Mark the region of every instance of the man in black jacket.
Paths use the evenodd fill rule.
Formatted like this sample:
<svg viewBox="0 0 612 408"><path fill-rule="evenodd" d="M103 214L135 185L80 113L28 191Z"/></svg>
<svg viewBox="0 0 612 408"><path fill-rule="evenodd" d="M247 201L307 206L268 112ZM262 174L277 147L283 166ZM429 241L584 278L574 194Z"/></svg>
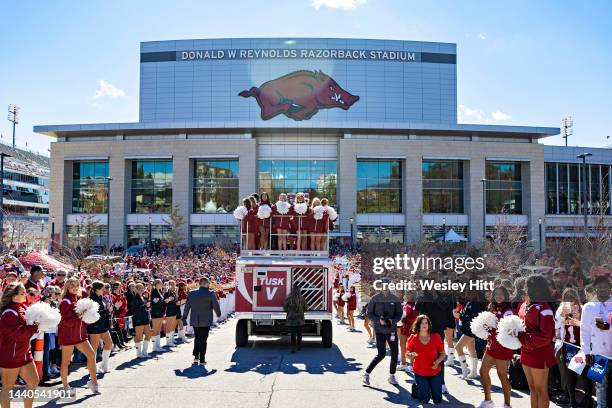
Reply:
<svg viewBox="0 0 612 408"><path fill-rule="evenodd" d="M393 385L397 385L395 374L398 358L398 350L397 323L401 320L403 311L401 300L388 290L385 290L373 296L368 304L367 315L374 328L377 350L377 354L366 369L363 378L363 384L369 385L369 376L378 363L383 360L386 354L386 344L389 344L391 355L389 383Z"/></svg>

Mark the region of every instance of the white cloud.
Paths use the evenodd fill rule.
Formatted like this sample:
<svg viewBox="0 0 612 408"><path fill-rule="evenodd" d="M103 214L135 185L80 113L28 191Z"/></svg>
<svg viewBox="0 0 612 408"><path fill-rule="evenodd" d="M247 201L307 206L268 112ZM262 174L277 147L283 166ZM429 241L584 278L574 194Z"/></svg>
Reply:
<svg viewBox="0 0 612 408"><path fill-rule="evenodd" d="M100 80L98 83L98 87L93 98L97 99L105 97L109 97L113 99L119 98L125 96L125 91L121 89L116 87L108 82L104 80Z"/></svg>
<svg viewBox="0 0 612 408"><path fill-rule="evenodd" d="M497 111L491 112L491 116L495 121L499 121L511 119L511 115L505 113L500 111L499 109L495 110Z"/></svg>
<svg viewBox="0 0 612 408"><path fill-rule="evenodd" d="M326 7L334 9L352 10L366 3L368 0L311 0L311 4L316 10L320 10L322 7Z"/></svg>
<svg viewBox="0 0 612 408"><path fill-rule="evenodd" d="M503 112L498 109L488 114L481 108L471 108L462 104L458 104L458 121L464 123L491 123L499 121L508 120L512 118L512 116Z"/></svg>
<svg viewBox="0 0 612 408"><path fill-rule="evenodd" d="M481 40L485 40L486 38L486 36L484 34L480 33L478 33L477 36L477 38Z"/></svg>

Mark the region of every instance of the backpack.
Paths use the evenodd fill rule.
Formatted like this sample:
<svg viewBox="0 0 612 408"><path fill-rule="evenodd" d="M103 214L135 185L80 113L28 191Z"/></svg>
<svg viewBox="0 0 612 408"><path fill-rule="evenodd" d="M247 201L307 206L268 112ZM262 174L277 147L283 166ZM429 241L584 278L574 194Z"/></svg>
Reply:
<svg viewBox="0 0 612 408"><path fill-rule="evenodd" d="M528 383L520 362L520 358L513 358L510 362L508 373L510 382L512 389L523 391L529 390Z"/></svg>

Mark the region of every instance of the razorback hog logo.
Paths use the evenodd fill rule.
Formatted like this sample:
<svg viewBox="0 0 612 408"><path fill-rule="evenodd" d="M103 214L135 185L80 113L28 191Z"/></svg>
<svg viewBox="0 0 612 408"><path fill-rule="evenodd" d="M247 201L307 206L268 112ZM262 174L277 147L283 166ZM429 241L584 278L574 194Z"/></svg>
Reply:
<svg viewBox="0 0 612 408"><path fill-rule="evenodd" d="M268 120L282 113L289 118L299 121L309 119L321 109L340 108L347 111L355 102L359 100L359 96L353 95L346 91L333 79L321 71L299 70L265 83L259 87L253 87L238 94L244 98L254 97L261 109L261 116L262 120Z"/></svg>

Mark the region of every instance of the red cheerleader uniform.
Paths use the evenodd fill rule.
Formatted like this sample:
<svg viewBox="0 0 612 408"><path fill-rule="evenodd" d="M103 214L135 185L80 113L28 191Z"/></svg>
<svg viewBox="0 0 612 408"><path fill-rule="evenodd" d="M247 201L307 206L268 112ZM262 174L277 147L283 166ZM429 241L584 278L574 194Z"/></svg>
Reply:
<svg viewBox="0 0 612 408"><path fill-rule="evenodd" d="M123 330L125 326L125 317L127 313L127 301L124 295L111 294L111 300L113 305L115 318L116 318L120 328ZM115 307L115 303L119 302L123 303L119 308Z"/></svg>
<svg viewBox="0 0 612 408"><path fill-rule="evenodd" d="M0 367L7 369L19 368L33 361L33 357L31 351L30 339L38 330L38 325L27 325L25 317L26 303L11 303L2 313L0 317Z"/></svg>
<svg viewBox="0 0 612 408"><path fill-rule="evenodd" d="M87 327L75 311L77 297L72 294L68 294L60 303L59 308L61 319L58 328L58 341L60 345L74 345L79 344L88 339Z"/></svg>
<svg viewBox="0 0 612 408"><path fill-rule="evenodd" d="M314 211L311 222L312 227L311 231L316 234L320 235L323 234L327 234L329 227L330 222L329 218L329 214L325 211L324 210L322 218L320 220L314 219Z"/></svg>
<svg viewBox="0 0 612 408"><path fill-rule="evenodd" d="M530 304L526 307L524 320L526 329L526 332L520 332L518 337L522 345L520 358L521 364L529 367L541 369L554 366L556 362L553 348L551 344L555 334L555 325L553 309L546 303L535 302Z"/></svg>
<svg viewBox="0 0 612 408"><path fill-rule="evenodd" d="M357 297L355 293L349 293L350 297L347 303L347 310L349 311L353 311L357 309Z"/></svg>
<svg viewBox="0 0 612 408"><path fill-rule="evenodd" d="M346 302L346 301L343 300L342 297L345 293L346 292L341 292L340 294L339 292L338 302L337 300L338 307L343 308L345 306Z"/></svg>
<svg viewBox="0 0 612 408"><path fill-rule="evenodd" d="M245 216L242 220L242 233L251 233L258 234L258 225L257 210L249 209Z"/></svg>
<svg viewBox="0 0 612 408"><path fill-rule="evenodd" d="M415 302L406 302L403 307L403 316L401 320L403 326L399 326L400 328L400 333L405 336L409 336L414 333L412 333L412 326L416 318L419 314L419 311L415 307Z"/></svg>
<svg viewBox="0 0 612 408"><path fill-rule="evenodd" d="M312 211L309 207L304 214L298 214L295 210L295 205L292 205L290 212L293 215L292 228L293 231L302 231L307 232L309 231L308 226L308 220L312 212Z"/></svg>
<svg viewBox="0 0 612 408"><path fill-rule="evenodd" d="M508 360L512 359L514 351L502 346L496 339L497 334L496 329L491 329L489 332L489 337L487 338L487 342L486 346L485 353L495 359L502 360ZM515 314L510 306L500 307L496 306L493 312L499 321L503 317Z"/></svg>
<svg viewBox="0 0 612 408"><path fill-rule="evenodd" d="M273 224L274 228L278 229L282 229L288 231L291 229L291 224L290 220L291 216L290 212L291 208L284 214L278 213L277 205L272 205L272 212Z"/></svg>

